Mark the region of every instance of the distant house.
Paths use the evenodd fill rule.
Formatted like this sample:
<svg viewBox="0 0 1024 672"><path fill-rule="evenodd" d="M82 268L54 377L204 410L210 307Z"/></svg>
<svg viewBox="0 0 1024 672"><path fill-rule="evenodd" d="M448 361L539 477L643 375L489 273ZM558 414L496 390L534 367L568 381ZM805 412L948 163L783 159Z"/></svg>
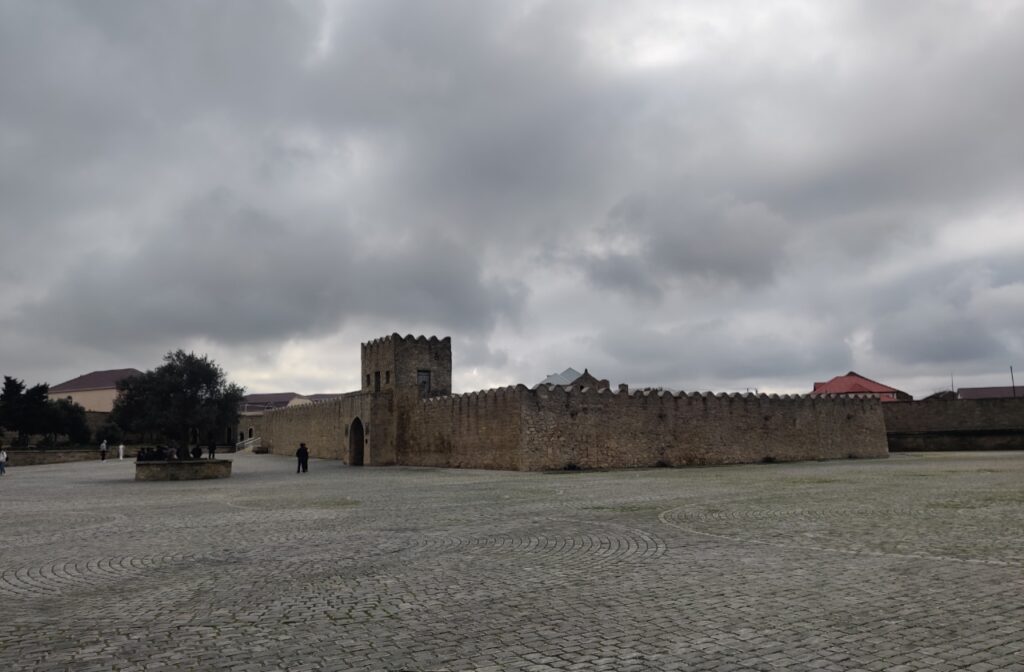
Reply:
<svg viewBox="0 0 1024 672"><path fill-rule="evenodd" d="M117 395L116 385L120 380L137 375L141 375L142 371L132 368L91 372L49 388L49 395L51 399L65 398L84 407L88 411L110 413Z"/></svg>
<svg viewBox="0 0 1024 672"><path fill-rule="evenodd" d="M249 413L261 413L268 410L302 404L313 403L307 397L293 392L283 393L262 393L245 395L239 407L239 412L244 414Z"/></svg>
<svg viewBox="0 0 1024 672"><path fill-rule="evenodd" d="M322 393L307 395L291 392L283 393L259 393L245 395L239 407L239 412L245 414L257 413L261 415L264 411L293 406L320 402L336 398L342 395L335 393Z"/></svg>
<svg viewBox="0 0 1024 672"><path fill-rule="evenodd" d="M1001 398L1024 397L1024 391L1011 386L1004 386L1002 387L986 387L964 388L957 388L957 399L980 399Z"/></svg>
<svg viewBox="0 0 1024 672"><path fill-rule="evenodd" d="M903 401L910 401L914 398L909 394L860 375L855 372L851 371L844 375L836 377L826 382L816 382L810 395L823 395L827 394L838 395L877 395L882 402Z"/></svg>
<svg viewBox="0 0 1024 672"><path fill-rule="evenodd" d="M550 385L583 387L595 389L608 389L610 385L608 380L599 380L591 374L586 369L582 374L570 367L560 373L554 373L549 375L539 383L533 386L533 389L543 386Z"/></svg>

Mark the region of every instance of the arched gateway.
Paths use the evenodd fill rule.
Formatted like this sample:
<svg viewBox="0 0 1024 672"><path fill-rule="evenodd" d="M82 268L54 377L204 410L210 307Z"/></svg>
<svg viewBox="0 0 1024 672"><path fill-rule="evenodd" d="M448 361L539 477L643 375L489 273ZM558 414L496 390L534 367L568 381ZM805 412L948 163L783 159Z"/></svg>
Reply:
<svg viewBox="0 0 1024 672"><path fill-rule="evenodd" d="M349 466L362 466L364 462L364 430L363 425L360 419L356 418L352 422L349 433L349 439L348 462Z"/></svg>

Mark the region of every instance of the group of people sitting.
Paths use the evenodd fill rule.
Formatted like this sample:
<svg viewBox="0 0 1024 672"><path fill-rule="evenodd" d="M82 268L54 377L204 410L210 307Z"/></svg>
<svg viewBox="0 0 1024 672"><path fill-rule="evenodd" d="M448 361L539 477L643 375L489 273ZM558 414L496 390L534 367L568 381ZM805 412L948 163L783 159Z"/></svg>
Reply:
<svg viewBox="0 0 1024 672"><path fill-rule="evenodd" d="M149 447L144 447L139 450L137 457L137 461L162 461L185 460L198 460L202 458L202 448L197 444L190 449L185 445L171 445L173 446L160 445ZM215 459L215 454L216 446L212 444L207 449L207 459Z"/></svg>

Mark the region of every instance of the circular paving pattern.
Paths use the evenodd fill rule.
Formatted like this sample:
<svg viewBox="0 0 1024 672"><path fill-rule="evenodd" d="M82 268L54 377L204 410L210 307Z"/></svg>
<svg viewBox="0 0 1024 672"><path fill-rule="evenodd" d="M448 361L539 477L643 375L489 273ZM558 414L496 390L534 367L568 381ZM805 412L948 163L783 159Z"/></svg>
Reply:
<svg viewBox="0 0 1024 672"><path fill-rule="evenodd" d="M434 551L503 555L510 554L527 554L556 561L579 563L599 563L629 561L640 561L659 558L665 551L665 544L652 534L640 530L611 527L607 529L576 534L569 536L552 535L541 530L530 530L478 536L455 536L440 534L423 535L414 539L415 545Z"/></svg>
<svg viewBox="0 0 1024 672"><path fill-rule="evenodd" d="M42 565L0 570L0 595L35 598L57 596L103 589L104 585L123 581L128 578L146 575L151 576L156 569L166 565L196 563L196 557L182 554L167 556L95 558L86 560L76 559L57 560Z"/></svg>
<svg viewBox="0 0 1024 672"><path fill-rule="evenodd" d="M130 464L82 463L12 470L0 483L0 669L38 670L157 669L320 670L537 670L822 669L831 672L888 668L1012 670L1024 648L1021 558L1024 457L1008 454L736 467L563 474L538 474L395 468L354 468L314 459L310 474L298 477L289 457L237 455L230 480L183 483L134 483Z"/></svg>
<svg viewBox="0 0 1024 672"><path fill-rule="evenodd" d="M905 507L837 506L827 508L731 509L680 507L662 512L658 517L663 523L690 533L739 542L827 552L880 555L1002 565L1024 566L1024 520L1020 513L998 508L971 508L931 506Z"/></svg>

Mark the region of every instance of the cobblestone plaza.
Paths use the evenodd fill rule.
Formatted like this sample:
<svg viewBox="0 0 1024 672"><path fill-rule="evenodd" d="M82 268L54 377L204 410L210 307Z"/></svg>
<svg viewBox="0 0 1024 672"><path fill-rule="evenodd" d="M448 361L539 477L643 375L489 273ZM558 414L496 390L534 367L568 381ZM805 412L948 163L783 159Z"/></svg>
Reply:
<svg viewBox="0 0 1024 672"><path fill-rule="evenodd" d="M132 462L115 460L10 469L0 482L0 670L972 670L1024 670L1024 455L1017 453L896 454L888 459L629 471L544 473L355 467L314 459L307 475L296 475L293 458L237 454L230 480L135 483Z"/></svg>

